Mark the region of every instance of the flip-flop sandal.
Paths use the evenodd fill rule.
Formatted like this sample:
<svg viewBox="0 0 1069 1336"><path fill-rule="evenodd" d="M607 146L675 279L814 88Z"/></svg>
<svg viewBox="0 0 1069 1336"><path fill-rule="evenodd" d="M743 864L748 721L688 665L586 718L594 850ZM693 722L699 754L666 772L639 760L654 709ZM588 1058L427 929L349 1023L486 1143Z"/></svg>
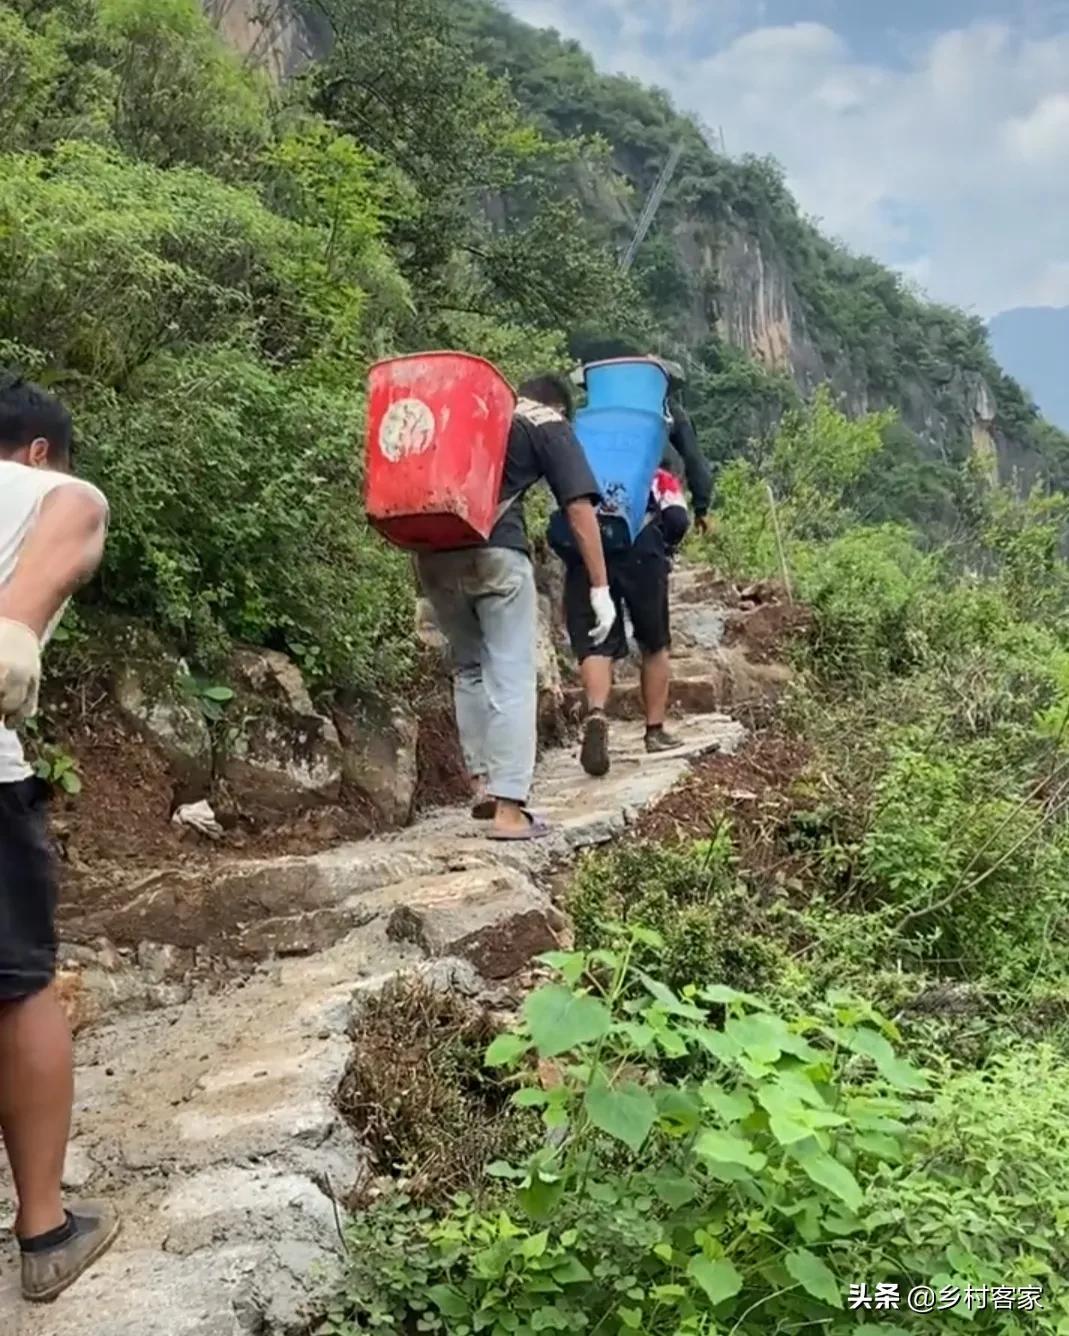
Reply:
<svg viewBox="0 0 1069 1336"><path fill-rule="evenodd" d="M494 831L488 832L488 838L493 841L504 842L523 842L541 839L552 834L552 828L546 821L525 813L528 823L527 827L521 830L505 833Z"/></svg>
<svg viewBox="0 0 1069 1336"><path fill-rule="evenodd" d="M496 800L490 798L477 801L472 807L471 812L472 818L477 821L488 821L493 819L496 814Z"/></svg>

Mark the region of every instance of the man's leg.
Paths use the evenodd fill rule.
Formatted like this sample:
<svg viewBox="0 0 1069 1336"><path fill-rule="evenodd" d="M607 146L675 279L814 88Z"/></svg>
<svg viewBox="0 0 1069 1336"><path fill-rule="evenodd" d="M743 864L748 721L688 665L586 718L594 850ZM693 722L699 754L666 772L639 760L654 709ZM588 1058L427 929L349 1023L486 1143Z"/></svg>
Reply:
<svg viewBox="0 0 1069 1336"><path fill-rule="evenodd" d="M671 680L669 586L670 564L659 527L651 525L640 535L619 572L620 585L642 655L641 687L646 723L645 745L649 753L677 750L683 744L665 730Z"/></svg>
<svg viewBox="0 0 1069 1336"><path fill-rule="evenodd" d="M667 712L670 687L670 653L666 648L655 652L643 652L641 667L641 688L647 731L663 728Z"/></svg>
<svg viewBox="0 0 1069 1336"><path fill-rule="evenodd" d="M485 752L489 713L483 678L483 656L482 633L473 600L465 590L465 578L473 568L473 555L466 553L443 553L418 561L417 566L423 591L431 604L440 630L449 643L453 665L453 695L458 732L473 795L478 800L485 792L487 765Z"/></svg>
<svg viewBox="0 0 1069 1336"><path fill-rule="evenodd" d="M105 1252L118 1233L119 1221L114 1209L91 1202L68 1213L62 1202L62 1176L73 1104L73 1064L69 1026L52 982L57 948L54 927L55 888L39 782L31 780L0 786L0 1124L18 1198L17 1233L22 1254L22 1293L31 1300L50 1300L64 1290Z"/></svg>
<svg viewBox="0 0 1069 1336"><path fill-rule="evenodd" d="M605 712L613 684L613 661L626 654L626 634L618 597L616 622L607 640L601 646L592 646L589 637L594 622L590 603L590 583L584 567L577 565L568 569L565 586L565 615L571 646L579 662L586 703L586 713L580 759L583 769L592 777L603 777L610 769L609 726ZM616 593L611 567L610 583Z"/></svg>
<svg viewBox="0 0 1069 1336"><path fill-rule="evenodd" d="M476 609L482 634L483 654L483 677L488 710L486 749L489 794L498 801L493 831L500 835L526 834L532 823L525 810L532 785L537 749L537 595L532 564L525 553L501 548L487 548L479 551Z"/></svg>
<svg viewBox="0 0 1069 1336"><path fill-rule="evenodd" d="M0 1004L0 1123L18 1199L17 1234L23 1239L44 1235L65 1225L61 1188L65 1154L69 1136L73 1095L73 1062L69 1025L52 984L30 997Z"/></svg>

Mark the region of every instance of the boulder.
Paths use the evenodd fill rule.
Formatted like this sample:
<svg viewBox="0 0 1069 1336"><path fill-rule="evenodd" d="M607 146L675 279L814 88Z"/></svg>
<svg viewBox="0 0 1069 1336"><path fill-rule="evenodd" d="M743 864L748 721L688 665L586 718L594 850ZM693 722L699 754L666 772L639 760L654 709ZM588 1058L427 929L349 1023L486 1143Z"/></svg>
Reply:
<svg viewBox="0 0 1069 1336"><path fill-rule="evenodd" d="M413 942L433 958L454 958L467 961L487 980L510 978L543 952L560 948L566 943L567 921L535 883L520 872L502 868L478 868L423 881L392 911L387 926L388 936L394 941Z"/></svg>
<svg viewBox="0 0 1069 1336"><path fill-rule="evenodd" d="M298 666L280 652L242 649L233 657L232 674L239 693L232 710L234 725L229 737L223 772L239 805L246 810L285 813L339 800L342 780L342 749L335 723L316 711Z"/></svg>
<svg viewBox="0 0 1069 1336"><path fill-rule="evenodd" d="M163 755L175 780L179 800L189 802L204 797L210 789L213 771L212 738L206 721L196 701L181 685L186 672L177 658L167 656L161 646L157 659L150 663L136 659L125 664L115 679L114 698L122 718Z"/></svg>
<svg viewBox="0 0 1069 1336"><path fill-rule="evenodd" d="M366 712L336 709L334 719L342 748L342 772L345 783L367 798L388 826L406 826L411 818L417 783L417 751L419 732L418 720L403 710L396 710L389 717L377 718Z"/></svg>

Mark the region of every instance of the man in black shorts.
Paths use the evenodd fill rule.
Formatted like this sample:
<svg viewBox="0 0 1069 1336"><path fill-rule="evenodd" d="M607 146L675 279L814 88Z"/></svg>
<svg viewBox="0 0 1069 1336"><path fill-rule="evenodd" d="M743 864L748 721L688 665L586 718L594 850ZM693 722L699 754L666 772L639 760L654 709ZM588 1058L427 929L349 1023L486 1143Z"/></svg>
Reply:
<svg viewBox="0 0 1069 1336"><path fill-rule="evenodd" d="M598 646L591 643L587 629L591 624L584 572L566 553L565 612L570 641L580 665L587 706L581 757L583 768L591 776L604 776L610 768L609 727L605 712L613 682L613 661L628 657L625 609L642 656L641 687L646 721L645 745L649 754L676 750L683 744L664 729L670 690L670 650L669 577L672 554L684 539L689 524L684 493L678 475L683 472L692 497L697 528L704 533L712 488L710 468L700 450L694 428L678 397L681 372L663 361L673 394L666 413L669 429L665 455L651 491L645 525L630 548L619 554L607 554L610 586L618 615L608 638Z"/></svg>
<svg viewBox="0 0 1069 1336"><path fill-rule="evenodd" d="M62 1197L62 1177L73 1103L73 1062L69 1027L53 983L57 946L54 920L56 889L45 816L46 787L27 766L15 728L36 713L42 647L59 621L71 593L94 572L102 556L108 513L105 498L94 488L69 477L71 422L66 410L48 394L16 377L0 374L0 1127L19 1202L15 1229L22 1255L22 1290L26 1299L52 1301L102 1255L119 1232L116 1212L96 1202L66 1210Z"/></svg>
<svg viewBox="0 0 1069 1336"><path fill-rule="evenodd" d="M681 484L667 469L660 469L654 480L644 526L628 550L608 556L609 582L617 614L610 636L599 646L590 641L587 585L582 568L569 560L566 565L565 614L570 641L579 663L588 708L580 760L585 771L592 776L602 776L609 771L609 726L605 712L613 682L613 663L629 655L625 611L642 655L641 687L646 720L645 746L649 754L677 750L683 744L664 728L670 688L670 655L669 576L672 554L690 526Z"/></svg>

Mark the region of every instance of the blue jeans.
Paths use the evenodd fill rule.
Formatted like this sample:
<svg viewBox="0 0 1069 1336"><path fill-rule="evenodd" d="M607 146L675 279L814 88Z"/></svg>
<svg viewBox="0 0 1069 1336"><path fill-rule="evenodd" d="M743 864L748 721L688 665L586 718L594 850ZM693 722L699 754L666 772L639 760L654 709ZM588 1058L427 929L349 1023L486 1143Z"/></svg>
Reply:
<svg viewBox="0 0 1069 1336"><path fill-rule="evenodd" d="M432 606L440 629L451 647L454 669L454 694L458 729L468 772L475 779L485 781L490 796L526 804L533 779L537 744L537 596L532 563L525 553L509 549L489 547L422 555L416 560L423 591Z"/></svg>

